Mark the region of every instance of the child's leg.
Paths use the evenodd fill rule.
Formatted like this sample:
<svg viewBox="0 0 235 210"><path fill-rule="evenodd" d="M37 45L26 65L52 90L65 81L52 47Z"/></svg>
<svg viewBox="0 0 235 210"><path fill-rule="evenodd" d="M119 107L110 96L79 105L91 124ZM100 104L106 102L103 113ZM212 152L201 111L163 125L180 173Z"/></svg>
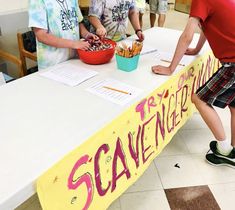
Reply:
<svg viewBox="0 0 235 210"><path fill-rule="evenodd" d="M192 101L195 105L202 117L205 122L212 132L215 137L218 141L225 140L226 138L225 132L221 121L219 116L212 106L210 106L203 101L195 94L193 94L192 99Z"/></svg>
<svg viewBox="0 0 235 210"><path fill-rule="evenodd" d="M154 27L156 19L156 14L152 13L150 13L150 27Z"/></svg>
<svg viewBox="0 0 235 210"><path fill-rule="evenodd" d="M159 27L163 27L165 22L167 10L168 10L168 2L165 0L158 0L158 10L157 14L159 15L158 20L158 25Z"/></svg>
<svg viewBox="0 0 235 210"><path fill-rule="evenodd" d="M158 25L159 27L163 27L165 22L166 16L165 14L159 14L158 21Z"/></svg>
<svg viewBox="0 0 235 210"><path fill-rule="evenodd" d="M139 19L140 27L142 30L143 24L143 15L140 11L139 14Z"/></svg>
<svg viewBox="0 0 235 210"><path fill-rule="evenodd" d="M234 148L235 148L235 107L233 107L229 106L231 114L231 143Z"/></svg>

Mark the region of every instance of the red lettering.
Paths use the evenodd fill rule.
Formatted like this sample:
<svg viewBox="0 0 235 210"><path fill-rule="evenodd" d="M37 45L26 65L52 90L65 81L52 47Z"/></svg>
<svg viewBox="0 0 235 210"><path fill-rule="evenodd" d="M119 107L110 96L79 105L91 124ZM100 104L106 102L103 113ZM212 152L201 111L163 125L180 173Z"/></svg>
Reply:
<svg viewBox="0 0 235 210"><path fill-rule="evenodd" d="M183 88L181 96L181 109L180 107L181 113L181 119L183 116L183 112L186 112L188 109L188 107L185 107L188 97L188 85L185 85Z"/></svg>
<svg viewBox="0 0 235 210"><path fill-rule="evenodd" d="M109 180L108 185L105 190L104 188L103 190L102 185L102 184L100 176L99 161L100 157L100 153L103 151L105 155L109 150L109 148L107 144L103 144L103 145L99 147L98 151L96 152L94 163L95 180L97 190L100 196L104 196L107 192L109 189L111 185L111 183Z"/></svg>
<svg viewBox="0 0 235 210"><path fill-rule="evenodd" d="M141 126L139 124L138 128L138 131L136 139L136 148L134 152L133 142L132 144L133 141L133 137L130 131L128 134L129 144L129 146L128 144L129 148L129 149L131 156L135 162L136 166L137 169L139 166L139 140L140 136Z"/></svg>
<svg viewBox="0 0 235 210"><path fill-rule="evenodd" d="M146 157L145 158L145 153L151 148L150 144L146 149L144 145L144 139L145 137L144 132L145 134L145 130L146 124L147 126L149 122L150 123L155 116L152 116L148 121L143 124L143 127L141 137L142 154L143 165L145 163L154 152L153 151Z"/></svg>
<svg viewBox="0 0 235 210"><path fill-rule="evenodd" d="M165 110L165 106L166 105L162 104L162 118L160 112L157 111L156 116L156 130L155 134L156 148L158 145L159 141L158 137L159 138L158 132L159 134L159 128L160 130L163 141L165 138L165 131L164 124Z"/></svg>
<svg viewBox="0 0 235 210"><path fill-rule="evenodd" d="M152 95L148 100L148 113L150 113L151 106L152 107L156 107L156 105L154 101L154 97Z"/></svg>
<svg viewBox="0 0 235 210"><path fill-rule="evenodd" d="M174 99L174 94L170 94L172 95L169 97L168 109L167 116L167 120L166 118L167 122L167 130L169 134L172 130L173 132L174 127L175 111L175 109L172 110L174 110L171 114L169 113L172 107L172 102L171 103L172 98ZM171 128L169 125L169 120L170 122L169 117L170 115L171 121ZM174 103L176 101L173 102ZM175 107L174 105L173 107Z"/></svg>
<svg viewBox="0 0 235 210"><path fill-rule="evenodd" d="M131 177L130 172L127 166L124 153L122 149L120 138L119 137L116 143L116 147L113 159L112 172L113 170L112 187L111 192L115 191L117 180L120 178L125 174L128 180ZM124 169L123 170L120 174L117 175L117 162L119 158L122 164Z"/></svg>

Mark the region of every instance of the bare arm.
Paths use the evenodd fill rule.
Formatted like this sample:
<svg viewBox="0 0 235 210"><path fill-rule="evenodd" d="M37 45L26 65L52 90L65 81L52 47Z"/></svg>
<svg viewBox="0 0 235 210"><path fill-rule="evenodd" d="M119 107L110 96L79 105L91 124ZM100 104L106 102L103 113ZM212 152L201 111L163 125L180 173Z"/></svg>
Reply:
<svg viewBox="0 0 235 210"><path fill-rule="evenodd" d="M89 47L89 43L82 41L79 40L77 41L61 38L58 37L51 34L46 31L48 30L37 28L33 28L34 32L38 40L38 41L50 46L58 48L63 48L80 49L88 49Z"/></svg>
<svg viewBox="0 0 235 210"><path fill-rule="evenodd" d="M79 27L80 35L81 37L85 38L89 32L86 28L83 23L79 23Z"/></svg>
<svg viewBox="0 0 235 210"><path fill-rule="evenodd" d="M138 14L135 9L130 9L129 12L128 16L131 23L135 31L138 29L140 29L139 19Z"/></svg>
<svg viewBox="0 0 235 210"><path fill-rule="evenodd" d="M90 39L88 38L96 40L99 39L97 36L92 33L89 32L86 28L83 23L80 23L79 25L79 29L81 37L85 38L86 39Z"/></svg>
<svg viewBox="0 0 235 210"><path fill-rule="evenodd" d="M206 40L206 38L203 32L201 30L200 37L197 44L195 48L188 48L185 53L187 55L195 55L199 53L204 44Z"/></svg>
<svg viewBox="0 0 235 210"><path fill-rule="evenodd" d="M130 11L129 9L129 13L128 16L131 23L135 32L138 31L136 34L141 41L145 40L144 39L144 36L141 30L138 29L141 29L139 21L139 17L138 14L135 9L131 9Z"/></svg>
<svg viewBox="0 0 235 210"><path fill-rule="evenodd" d="M102 38L104 38L107 32L106 31L106 30L102 24L98 17L94 16L89 16L88 18L93 27L96 29L96 34Z"/></svg>
<svg viewBox="0 0 235 210"><path fill-rule="evenodd" d="M173 59L169 67L160 66L160 65L152 67L152 71L157 74L170 75L172 74L182 58L191 42L193 38L194 33L196 28L198 27L199 19L192 17L190 17L186 26L178 41L176 49L174 54Z"/></svg>

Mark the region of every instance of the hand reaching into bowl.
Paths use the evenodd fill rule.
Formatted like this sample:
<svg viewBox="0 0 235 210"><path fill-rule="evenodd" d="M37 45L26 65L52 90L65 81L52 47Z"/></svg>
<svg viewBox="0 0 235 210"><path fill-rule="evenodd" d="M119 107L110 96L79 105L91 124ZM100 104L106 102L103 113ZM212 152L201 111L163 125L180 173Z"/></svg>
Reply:
<svg viewBox="0 0 235 210"><path fill-rule="evenodd" d="M95 38L95 39L91 37L90 39L86 39L86 40L90 45L89 49L86 50L91 51L97 51L109 49L113 47L113 45L109 43L106 42L106 39L104 39L102 40L96 37Z"/></svg>
<svg viewBox="0 0 235 210"><path fill-rule="evenodd" d="M106 29L102 26L101 26L96 29L96 33L100 38L102 41L104 39L107 33Z"/></svg>
<svg viewBox="0 0 235 210"><path fill-rule="evenodd" d="M90 46L90 43L88 42L86 42L82 40L80 41L81 40L77 41L73 41L73 45L72 48L75 49L88 50Z"/></svg>
<svg viewBox="0 0 235 210"><path fill-rule="evenodd" d="M99 37L96 35L92 33L88 32L84 38L86 39L84 40L99 40Z"/></svg>
<svg viewBox="0 0 235 210"><path fill-rule="evenodd" d="M99 40L99 37L96 35L92 33L88 32L85 37L84 37L86 41L82 40L77 41L73 41L72 48L75 49L88 50L90 48L91 44L89 40Z"/></svg>

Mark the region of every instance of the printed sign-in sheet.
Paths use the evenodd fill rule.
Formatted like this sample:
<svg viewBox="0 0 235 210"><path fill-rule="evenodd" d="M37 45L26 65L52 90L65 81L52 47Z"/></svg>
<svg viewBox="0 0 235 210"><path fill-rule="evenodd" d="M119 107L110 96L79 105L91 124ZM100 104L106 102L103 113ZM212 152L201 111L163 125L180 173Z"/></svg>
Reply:
<svg viewBox="0 0 235 210"><path fill-rule="evenodd" d="M86 90L105 99L113 102L120 105L124 105L131 101L134 98L139 95L142 91L141 89L137 88L119 81L114 79L108 78L104 80L102 80L94 84Z"/></svg>
<svg viewBox="0 0 235 210"><path fill-rule="evenodd" d="M156 58L161 61L168 63L171 63L172 59L173 59L174 53L171 53L162 51L158 51L157 55L156 53ZM179 64L177 65L184 66L188 65L194 61L196 56L184 55L181 60Z"/></svg>
<svg viewBox="0 0 235 210"><path fill-rule="evenodd" d="M45 77L67 85L70 86L74 86L78 85L83 82L98 74L97 72L74 64L70 64L69 62L64 62L66 63L61 63L49 68L49 70L41 73L40 74Z"/></svg>

